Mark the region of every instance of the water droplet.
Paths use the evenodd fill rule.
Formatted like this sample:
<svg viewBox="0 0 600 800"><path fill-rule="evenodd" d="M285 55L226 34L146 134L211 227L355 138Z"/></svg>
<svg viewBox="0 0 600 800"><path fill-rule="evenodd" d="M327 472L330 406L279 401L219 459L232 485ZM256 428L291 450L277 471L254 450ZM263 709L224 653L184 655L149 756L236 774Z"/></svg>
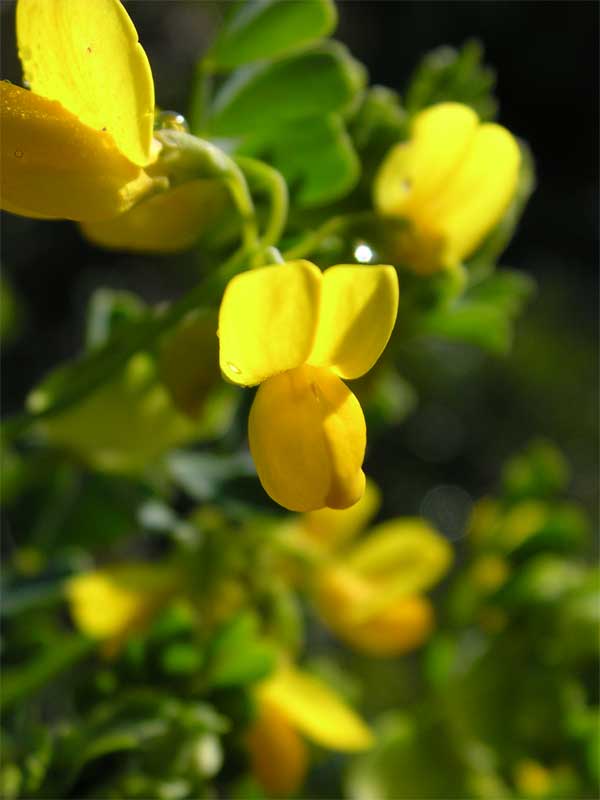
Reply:
<svg viewBox="0 0 600 800"><path fill-rule="evenodd" d="M14 153L15 158L19 158L18 159L22 158L24 154L23 151L17 150Z"/></svg>
<svg viewBox="0 0 600 800"><path fill-rule="evenodd" d="M154 125L155 129L166 129L175 130L183 132L189 132L189 126L184 116L177 112L166 110L164 111L158 111L155 115L155 121Z"/></svg>
<svg viewBox="0 0 600 800"><path fill-rule="evenodd" d="M311 382L310 387L311 391L316 399L316 400L320 402L320 392L318 387L316 383L315 382Z"/></svg>
<svg viewBox="0 0 600 800"><path fill-rule="evenodd" d="M233 373L237 375L241 374L241 371L237 366L230 362L228 362L227 365L228 370Z"/></svg>

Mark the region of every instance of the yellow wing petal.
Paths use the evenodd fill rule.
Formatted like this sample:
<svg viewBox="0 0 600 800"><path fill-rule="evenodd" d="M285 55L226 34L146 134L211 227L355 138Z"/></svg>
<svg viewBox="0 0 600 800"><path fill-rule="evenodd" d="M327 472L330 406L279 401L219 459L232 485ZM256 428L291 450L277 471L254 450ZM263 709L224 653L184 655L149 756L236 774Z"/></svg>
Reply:
<svg viewBox="0 0 600 800"><path fill-rule="evenodd" d="M391 335L397 315L399 291L397 274L392 266L372 266L364 267L339 265L326 270L323 275L320 313L315 342L309 358L309 364L329 367L342 377L348 379L356 378L367 372L379 358Z"/></svg>
<svg viewBox="0 0 600 800"><path fill-rule="evenodd" d="M251 409L249 420L249 443L260 480L265 490L276 502L292 511L309 511L325 507L345 508L357 502L363 494L365 479L361 468L366 444L366 431L364 417L358 401L341 380L328 370L305 366L271 378L260 386Z"/></svg>
<svg viewBox="0 0 600 800"><path fill-rule="evenodd" d="M413 122L410 141L396 145L387 155L375 179L374 190L375 205L382 213L417 218L422 217L422 207L441 191L466 151L478 126L478 116L470 107L456 103L442 103L430 107L417 115Z"/></svg>
<svg viewBox="0 0 600 800"><path fill-rule="evenodd" d="M221 182L199 180L183 184L169 191L155 195L137 205L128 212L107 220L83 223L82 230L88 240L102 247L136 252L161 253L179 252L191 248L205 230L212 224L225 207L227 200L227 191Z"/></svg>
<svg viewBox="0 0 600 800"><path fill-rule="evenodd" d="M317 324L322 275L318 268L305 260L247 271L236 276L228 283L221 305L219 316L220 362L224 375L232 382L243 385L255 385L269 377L302 365L310 353Z"/></svg>
<svg viewBox="0 0 600 800"><path fill-rule="evenodd" d="M372 744L373 738L369 729L359 716L348 706L326 685L314 677L291 666L283 666L258 688L259 698L271 704L287 717L299 730L316 743L335 750L346 751L357 751L369 748Z"/></svg>
<svg viewBox="0 0 600 800"><path fill-rule="evenodd" d="M2 209L26 215L84 220L108 218L127 210L136 199L150 188L152 181L146 174L122 155L108 133L96 131L85 125L58 103L41 97L19 87L0 81L0 147L1 159L0 180Z"/></svg>
<svg viewBox="0 0 600 800"><path fill-rule="evenodd" d="M59 102L86 125L99 131L106 130L111 134L118 149L135 164L142 166L149 164L154 112L154 87L150 67L134 26L119 0L19 0L17 7L17 40L25 78L34 93Z"/></svg>
<svg viewBox="0 0 600 800"><path fill-rule="evenodd" d="M518 143L508 130L496 124L484 124L478 128L463 160L444 190L431 205L429 212L433 218L438 220L439 228L447 242L445 260L446 266L452 266L471 254L495 225L499 222L513 197L517 186L521 157Z"/></svg>

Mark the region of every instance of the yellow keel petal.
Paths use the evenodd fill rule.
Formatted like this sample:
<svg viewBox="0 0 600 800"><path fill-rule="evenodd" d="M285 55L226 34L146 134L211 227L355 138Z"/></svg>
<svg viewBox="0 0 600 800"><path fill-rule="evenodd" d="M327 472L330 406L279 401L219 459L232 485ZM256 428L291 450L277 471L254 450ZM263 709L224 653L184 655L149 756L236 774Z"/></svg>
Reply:
<svg viewBox="0 0 600 800"><path fill-rule="evenodd" d="M363 414L357 399L341 380L328 370L306 366L273 377L263 383L258 390L249 416L249 442L260 480L267 493L279 504L292 511L310 511L325 507L346 508L357 502L364 492L365 478L361 468L366 444L366 428Z"/></svg>

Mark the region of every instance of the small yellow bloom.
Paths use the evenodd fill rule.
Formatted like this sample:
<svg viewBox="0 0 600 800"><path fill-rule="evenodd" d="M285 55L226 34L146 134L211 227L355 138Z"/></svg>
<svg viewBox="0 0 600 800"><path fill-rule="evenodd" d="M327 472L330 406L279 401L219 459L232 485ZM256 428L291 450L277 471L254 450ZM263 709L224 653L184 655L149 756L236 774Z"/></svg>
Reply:
<svg viewBox="0 0 600 800"><path fill-rule="evenodd" d="M247 744L253 773L271 796L277 797L286 796L297 790L303 781L308 764L306 749L300 733L323 747L344 752L355 752L367 749L373 744L373 738L368 726L334 692L318 679L290 665L283 665L257 688L258 717L248 733Z"/></svg>
<svg viewBox="0 0 600 800"><path fill-rule="evenodd" d="M410 140L393 147L386 157L375 179L374 190L375 205L382 214L406 218L408 228L397 236L397 258L420 273L429 273L439 269L455 267L474 252L505 212L516 191L521 158L518 143L509 131L495 123L481 123L473 110L465 105L450 102L435 105L419 113L413 121Z"/></svg>
<svg viewBox="0 0 600 800"><path fill-rule="evenodd" d="M91 637L104 642L106 655L114 655L127 637L145 628L153 617L165 604L180 585L180 576L168 567L133 563L113 566L76 576L68 581L66 591L72 617L79 630Z"/></svg>
<svg viewBox="0 0 600 800"><path fill-rule="evenodd" d="M434 622L433 608L423 593L441 579L451 563L452 553L449 544L423 521L418 519L395 519L378 526L357 543L318 569L314 580L313 595L319 614L336 635L356 649L378 656L398 655L422 644L430 635Z"/></svg>
<svg viewBox="0 0 600 800"><path fill-rule="evenodd" d="M536 798L545 797L552 788L552 776L550 771L540 763L532 759L523 759L516 764L514 771L514 778L515 784L519 792L528 797Z"/></svg>
<svg viewBox="0 0 600 800"><path fill-rule="evenodd" d="M4 82L0 83L1 186L2 209L27 216L81 220L96 220L112 217L126 210L151 189L153 182L143 169L155 158L151 151L154 111L154 87L150 67L131 20L118 0L19 0L17 7L17 41L25 79L31 91Z"/></svg>
<svg viewBox="0 0 600 800"><path fill-rule="evenodd" d="M230 281L223 298L219 314L220 366L226 378L239 385L250 386L260 384L249 417L249 442L261 483L271 498L290 510L307 512L325 507L344 509L356 503L363 494L365 477L361 469L367 440L363 413L356 398L340 378L355 379L369 370L383 351L394 326L398 303L398 284L395 269L385 266L334 266L322 273L310 262L299 261L242 272Z"/></svg>

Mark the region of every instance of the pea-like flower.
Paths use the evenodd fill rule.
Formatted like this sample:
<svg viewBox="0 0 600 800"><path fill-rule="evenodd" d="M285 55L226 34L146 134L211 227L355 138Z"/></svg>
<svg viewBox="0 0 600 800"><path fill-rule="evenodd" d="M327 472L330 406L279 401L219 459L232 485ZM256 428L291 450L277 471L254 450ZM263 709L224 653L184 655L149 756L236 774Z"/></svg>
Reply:
<svg viewBox="0 0 600 800"><path fill-rule="evenodd" d="M153 180L144 170L153 160L154 85L148 60L130 18L118 0L19 0L17 7L17 42L28 90L5 82L0 83L1 182L2 208L24 216L86 220L96 220L112 217L128 209L142 196L152 190Z"/></svg>
<svg viewBox="0 0 600 800"><path fill-rule="evenodd" d="M374 199L377 209L385 215L401 217L407 221L407 228L398 234L394 246L399 261L422 273L455 267L475 251L506 211L516 192L521 159L519 145L509 130L495 123L481 123L475 111L463 104L447 102L432 106L416 115L412 124L410 140L394 146L383 161L375 180Z"/></svg>
<svg viewBox="0 0 600 800"><path fill-rule="evenodd" d="M371 731L356 713L348 706L326 685L317 678L290 664L283 664L256 688L256 695L258 715L247 735L247 746L250 757L252 772L270 796L279 798L297 791L304 779L309 760L303 736L326 748L344 752L355 752L367 749L374 743Z"/></svg>
<svg viewBox="0 0 600 800"><path fill-rule="evenodd" d="M368 480L362 500L351 508L339 511L324 509L306 514L286 525L284 533L290 545L312 555L315 564L308 581L311 596L323 621L339 638L357 650L379 657L398 655L418 647L429 637L434 625L434 608L424 593L442 578L452 562L452 551L447 541L421 518L396 518L376 526L354 543L378 508L380 501L379 490Z"/></svg>
<svg viewBox="0 0 600 800"><path fill-rule="evenodd" d="M249 417L249 443L261 483L269 495L282 506L295 511L308 511L325 507L345 508L357 502L364 492L365 479L362 467L366 443L366 426L359 402L341 379L354 379L366 373L381 355L393 328L398 308L398 282L395 270L388 266L334 266L323 272L305 260L251 270L235 276L226 287L219 314L220 362L222 372L232 382L249 387L260 384Z"/></svg>

